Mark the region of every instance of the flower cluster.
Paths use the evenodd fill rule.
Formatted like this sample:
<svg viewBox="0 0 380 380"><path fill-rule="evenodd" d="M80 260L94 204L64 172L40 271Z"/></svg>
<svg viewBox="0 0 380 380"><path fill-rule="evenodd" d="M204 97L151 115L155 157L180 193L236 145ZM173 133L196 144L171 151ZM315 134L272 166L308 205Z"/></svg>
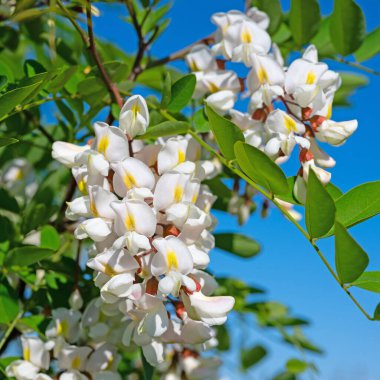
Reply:
<svg viewBox="0 0 380 380"><path fill-rule="evenodd" d="M145 100L137 95L128 99L120 113L119 128L98 122L94 125L95 139L86 146L80 147L64 142L56 142L53 146L53 157L70 168L82 195L68 203L66 217L78 223L75 233L77 239L89 238L94 242L87 265L95 271L94 280L100 291L100 299L108 309L121 314L126 326L122 336L123 345L129 346L133 343L141 347L146 358L153 366L164 361L164 344L203 345L213 338L212 326L223 324L234 304L233 297L215 297L211 296L217 285L216 281L204 270L210 262L208 253L214 246L214 238L210 232L214 223L209 211L216 198L201 181L214 175L217 170L211 161L202 161L200 147L197 142L188 136L177 136L148 145L134 137L145 132L149 124L149 114Z"/></svg>
<svg viewBox="0 0 380 380"><path fill-rule="evenodd" d="M357 121L336 122L331 119L333 98L341 83L339 74L329 69L325 63L319 62L316 48L312 45L307 48L302 56L286 67L278 47L274 44L266 30L269 25L269 19L266 14L252 7L246 14L236 11L214 14L211 21L218 27L215 36L215 44L210 48L205 45L195 45L186 58L189 67L196 76L197 82L194 99L205 97L205 101L221 114L228 114L232 120L244 133L246 142L262 150L277 163L281 163L288 159L297 144L299 148L299 160L301 165L294 189L295 195L301 202L305 202L306 185L310 167L314 170L322 183L327 184L330 180L331 174L322 168L328 168L335 165L335 160L320 148L317 141L335 146L342 145L357 128ZM234 71L224 69L226 61L243 62L249 71L245 81L239 78ZM243 97L249 97L248 112L244 113L233 108L237 99L238 92L244 92Z"/></svg>
<svg viewBox="0 0 380 380"><path fill-rule="evenodd" d="M117 370L120 359L117 350L125 325L120 316L109 312L99 299L95 299L87 305L83 313L78 310L83 305L79 294L76 290L72 296L70 302L71 309L61 308L52 310L52 319L46 330L47 343L35 335L24 334L21 338L23 358L12 362L6 369L7 376L14 377L18 380L50 380L54 379L67 380L102 380L106 379L113 380L121 380Z"/></svg>

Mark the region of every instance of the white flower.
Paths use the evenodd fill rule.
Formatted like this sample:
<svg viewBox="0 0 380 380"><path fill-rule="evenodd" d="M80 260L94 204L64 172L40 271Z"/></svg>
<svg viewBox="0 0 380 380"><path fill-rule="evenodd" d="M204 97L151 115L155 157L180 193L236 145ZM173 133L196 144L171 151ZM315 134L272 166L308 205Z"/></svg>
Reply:
<svg viewBox="0 0 380 380"><path fill-rule="evenodd" d="M38 373L40 369L40 368L25 360L16 360L12 362L6 367L6 375L9 377L14 377L18 380L34 380Z"/></svg>
<svg viewBox="0 0 380 380"><path fill-rule="evenodd" d="M58 358L58 364L60 369L64 369L68 370L72 369L81 371L85 370L88 356L93 350L89 347L85 346L81 346L67 345L60 352Z"/></svg>
<svg viewBox="0 0 380 380"><path fill-rule="evenodd" d="M129 98L123 106L120 112L119 123L120 129L124 132L131 138L132 138L138 135L144 134L149 124L149 113L147 105L145 100L142 96L138 95L134 95Z"/></svg>
<svg viewBox="0 0 380 380"><path fill-rule="evenodd" d="M252 66L252 55L257 53L266 54L269 50L271 45L271 41L270 37L266 31L259 27L256 23L249 20L243 20L230 25L224 34L224 47L227 57L236 62L243 61L248 66Z"/></svg>
<svg viewBox="0 0 380 380"><path fill-rule="evenodd" d="M147 188L152 190L155 184L155 179L153 174L149 167L139 160L135 158L130 157L111 165L112 168L115 172L113 178L113 186L116 193L118 195L121 197L125 197L128 191L135 187L140 188Z"/></svg>
<svg viewBox="0 0 380 380"><path fill-rule="evenodd" d="M75 158L77 154L82 152L88 149L90 149L90 145L81 146L61 141L55 141L52 146L52 157L64 165L68 167L72 167L76 165Z"/></svg>
<svg viewBox="0 0 380 380"><path fill-rule="evenodd" d="M210 325L217 325L224 324L227 318L227 313L232 310L235 301L233 297L225 296L212 297L208 297L204 295L200 292L196 292L191 295L187 295L183 292L181 292L181 297L185 305L189 317L196 320L200 320Z"/></svg>
<svg viewBox="0 0 380 380"><path fill-rule="evenodd" d="M140 200L133 200L125 199L121 201L115 201L111 203L111 207L114 211L116 215L114 225L114 229L117 235L121 236L128 232L134 231L138 233L149 237L153 235L156 229L156 217L152 208L144 202Z"/></svg>
<svg viewBox="0 0 380 380"><path fill-rule="evenodd" d="M356 131L358 124L357 120L354 120L342 122L335 122L331 120L325 120L318 128L315 134L318 140L329 143L334 146L339 146L345 143L348 138Z"/></svg>
<svg viewBox="0 0 380 380"><path fill-rule="evenodd" d="M121 160L129 156L129 144L127 139L122 130L118 128L114 127L102 122L96 122L94 125L94 129L96 137L94 144L94 148L105 157L108 161L112 162L116 162Z"/></svg>
<svg viewBox="0 0 380 380"><path fill-rule="evenodd" d="M215 58L212 54L210 50L205 44L199 44L192 47L191 51L187 54L185 58L188 65L191 71L195 72L200 71L208 71L217 70L218 68Z"/></svg>
<svg viewBox="0 0 380 380"><path fill-rule="evenodd" d="M79 321L81 317L81 313L76 310L70 310L63 308L59 308L52 311L52 316L53 320L51 322L48 326L46 332L46 336L50 338L62 337L70 343L76 341L79 336L80 331L79 328Z"/></svg>
<svg viewBox="0 0 380 380"><path fill-rule="evenodd" d="M74 232L74 235L77 239L82 240L89 237L96 242L103 242L112 232L112 228L111 230L112 223L101 218L94 218L87 220L83 221L76 229Z"/></svg>

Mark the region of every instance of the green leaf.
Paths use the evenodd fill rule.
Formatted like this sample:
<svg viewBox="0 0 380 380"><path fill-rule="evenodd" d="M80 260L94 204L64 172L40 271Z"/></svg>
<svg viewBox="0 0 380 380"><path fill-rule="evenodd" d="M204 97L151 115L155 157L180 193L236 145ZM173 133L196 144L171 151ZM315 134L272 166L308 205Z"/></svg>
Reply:
<svg viewBox="0 0 380 380"><path fill-rule="evenodd" d="M294 40L298 46L300 46L310 41L311 38L315 35L318 30L319 23L321 18L319 4L317 0L292 0L290 9L289 18L289 27L293 36Z"/></svg>
<svg viewBox="0 0 380 380"><path fill-rule="evenodd" d="M343 283L351 283L358 279L367 267L369 260L368 256L358 243L352 238L343 225L336 221L335 226L335 262L338 275L340 279Z"/></svg>
<svg viewBox="0 0 380 380"><path fill-rule="evenodd" d="M12 197L5 189L1 188L0 189L0 209L6 210L11 212L18 213L20 209L18 204L16 198Z"/></svg>
<svg viewBox="0 0 380 380"><path fill-rule="evenodd" d="M60 243L60 236L56 229L53 226L47 225L43 227L42 227L41 231L40 240L40 247L50 249L55 251L59 249L61 244Z"/></svg>
<svg viewBox="0 0 380 380"><path fill-rule="evenodd" d="M330 35L332 42L336 49L337 53L344 55L352 53L360 47L365 35L365 17L360 7L352 0L335 0L333 12L331 16L330 29Z"/></svg>
<svg viewBox="0 0 380 380"><path fill-rule="evenodd" d="M367 271L362 274L357 280L351 284L355 286L372 292L379 293L380 293L380 271Z"/></svg>
<svg viewBox="0 0 380 380"><path fill-rule="evenodd" d="M380 302L376 307L376 308L374 312L374 317L373 315L374 320L380 321L378 320L380 320Z"/></svg>
<svg viewBox="0 0 380 380"><path fill-rule="evenodd" d="M20 141L14 138L2 137L0 137L0 147L2 147L13 144L18 142Z"/></svg>
<svg viewBox="0 0 380 380"><path fill-rule="evenodd" d="M190 74L181 78L175 82L171 88L171 100L167 107L170 112L178 112L182 110L190 101L194 91L196 83L195 75Z"/></svg>
<svg viewBox="0 0 380 380"><path fill-rule="evenodd" d="M218 325L220 326L216 326L216 336L218 343L218 350L223 351L228 351L230 348L230 338L229 333L225 325Z"/></svg>
<svg viewBox="0 0 380 380"><path fill-rule="evenodd" d="M251 179L274 194L286 194L289 190L287 179L280 167L276 164L262 151L252 146L242 142L237 142L235 145L235 152L238 163L244 173L248 175Z"/></svg>
<svg viewBox="0 0 380 380"><path fill-rule="evenodd" d="M350 96L359 88L365 86L368 82L368 78L364 75L353 73L340 73L341 78L342 82L341 86L335 94L334 99L334 105L350 105L348 98Z"/></svg>
<svg viewBox="0 0 380 380"><path fill-rule="evenodd" d="M13 321L16 317L19 311L19 307L17 299L18 299L15 292L8 284L4 282L5 283L0 283L0 323L7 324Z"/></svg>
<svg viewBox="0 0 380 380"><path fill-rule="evenodd" d="M335 201L343 195L343 194L342 190L335 185L331 182L329 182L325 187L325 189L330 195L334 201Z"/></svg>
<svg viewBox="0 0 380 380"><path fill-rule="evenodd" d="M259 9L264 12L269 16L270 22L268 29L269 34L272 35L276 32L280 25L282 20L282 12L280 0L255 0L254 5Z"/></svg>
<svg viewBox="0 0 380 380"><path fill-rule="evenodd" d="M380 181L375 181L362 184L352 189L339 198L336 202L336 219L344 226L348 228L364 221L380 213Z"/></svg>
<svg viewBox="0 0 380 380"><path fill-rule="evenodd" d="M6 93L0 97L0 117L4 116L14 109L15 107L19 105L30 95L39 87L42 82L38 82L31 85L26 86L17 88Z"/></svg>
<svg viewBox="0 0 380 380"><path fill-rule="evenodd" d="M212 130L221 152L227 160L231 160L235 158L234 146L235 142L245 140L244 136L240 129L234 124L230 121L221 116L217 113L210 107L206 105L205 107L211 130Z"/></svg>
<svg viewBox="0 0 380 380"><path fill-rule="evenodd" d="M143 366L143 370L144 380L151 380L153 379L154 371L154 367L149 364L146 359L142 350L141 348L141 357Z"/></svg>
<svg viewBox="0 0 380 380"><path fill-rule="evenodd" d="M358 50L354 53L357 60L357 61L361 62L367 60L380 53L380 27L378 27L370 33L366 35L366 36L363 42Z"/></svg>
<svg viewBox="0 0 380 380"><path fill-rule="evenodd" d="M244 370L245 370L257 364L267 355L267 351L263 346L259 345L256 346L248 349L241 350L241 365Z"/></svg>
<svg viewBox="0 0 380 380"><path fill-rule="evenodd" d="M26 332L32 330L36 332L40 335L44 335L44 332L49 320L49 319L42 315L31 315L26 317L22 318L18 321L16 326L19 331L22 332Z"/></svg>
<svg viewBox="0 0 380 380"><path fill-rule="evenodd" d="M191 127L188 123L180 121L166 121L148 128L145 134L135 137L141 139L156 138L160 137L187 133L191 128Z"/></svg>
<svg viewBox="0 0 380 380"><path fill-rule="evenodd" d="M218 248L244 258L250 258L256 256L260 251L260 245L254 240L245 235L240 234L228 233L218 233L214 235L215 239L215 246Z"/></svg>
<svg viewBox="0 0 380 380"><path fill-rule="evenodd" d="M327 17L320 22L319 29L317 33L311 41L317 48L319 57L331 57L335 55L335 49L331 41L330 34L330 26L331 18Z"/></svg>
<svg viewBox="0 0 380 380"><path fill-rule="evenodd" d="M308 363L302 360L298 359L291 359L287 361L286 366L287 370L291 373L296 374L302 373L307 370L309 366Z"/></svg>
<svg viewBox="0 0 380 380"><path fill-rule="evenodd" d="M7 267L14 266L28 266L33 264L37 262L48 258L52 256L54 252L52 249L43 248L35 246L21 246L23 247L18 247L11 250L8 254L5 260L5 264Z"/></svg>
<svg viewBox="0 0 380 380"><path fill-rule="evenodd" d="M306 216L306 226L309 233L312 238L318 238L326 234L330 230L334 223L335 219L335 204L333 199L319 180L313 170L310 170L308 178L306 202L305 208Z"/></svg>
<svg viewBox="0 0 380 380"><path fill-rule="evenodd" d="M7 76L3 75L0 75L0 90L2 90L7 85L8 81L8 80Z"/></svg>
<svg viewBox="0 0 380 380"><path fill-rule="evenodd" d="M204 108L202 108L198 110L193 114L193 123L195 131L199 133L205 133L210 131L210 126L208 121L205 116L205 113Z"/></svg>
<svg viewBox="0 0 380 380"><path fill-rule="evenodd" d="M165 73L165 77L163 83L162 95L161 104L161 108L166 110L171 100L171 77L170 72Z"/></svg>

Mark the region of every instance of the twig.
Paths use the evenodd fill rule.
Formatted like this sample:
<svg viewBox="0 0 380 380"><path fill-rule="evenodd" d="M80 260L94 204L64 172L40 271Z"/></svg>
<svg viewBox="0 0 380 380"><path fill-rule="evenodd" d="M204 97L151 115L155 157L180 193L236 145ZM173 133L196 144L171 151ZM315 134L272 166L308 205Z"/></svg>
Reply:
<svg viewBox="0 0 380 380"><path fill-rule="evenodd" d="M373 69L367 67L357 62L354 62L348 61L341 57L337 57L331 58L327 58L338 62L355 68L368 73L378 76L380 76L380 72Z"/></svg>
<svg viewBox="0 0 380 380"><path fill-rule="evenodd" d="M190 130L188 133L202 146L213 155L217 157L221 162L225 166L253 187L276 206L290 222L294 224L301 233L310 243L334 279L349 297L368 320L373 320L375 319L368 314L335 273L322 252L308 233L280 203L275 199L273 195L262 188L254 182L239 169L235 167L233 161L229 161L222 156L203 140L194 131ZM165 110L159 110L160 114L170 121L178 121ZM149 104L150 107L154 109L159 109L153 104Z"/></svg>
<svg viewBox="0 0 380 380"><path fill-rule="evenodd" d="M0 342L0 352L2 352L3 346L4 348L8 341L8 339L11 335L17 323L22 316L24 311L20 310L16 317L14 319L9 326Z"/></svg>
<svg viewBox="0 0 380 380"><path fill-rule="evenodd" d="M76 21L75 19L67 8L62 4L61 0L56 0L56 3L58 6L63 12L67 17L72 24L78 32L80 35L85 45L88 46L89 44L89 40L87 35L86 34Z"/></svg>
<svg viewBox="0 0 380 380"><path fill-rule="evenodd" d="M123 100L122 99L119 91L115 84L111 80L101 60L96 48L95 39L93 29L92 17L91 8L91 0L87 0L86 12L88 33L89 47L88 47L94 59L99 70L103 80L110 94L113 99L118 105L121 108L123 104Z"/></svg>
<svg viewBox="0 0 380 380"><path fill-rule="evenodd" d="M211 35L208 36L199 40L184 48L177 51L163 58L148 63L145 69L149 69L155 67L163 65L170 62L184 58L191 50L195 45L200 44L204 44L208 45L214 41L214 37L212 33Z"/></svg>

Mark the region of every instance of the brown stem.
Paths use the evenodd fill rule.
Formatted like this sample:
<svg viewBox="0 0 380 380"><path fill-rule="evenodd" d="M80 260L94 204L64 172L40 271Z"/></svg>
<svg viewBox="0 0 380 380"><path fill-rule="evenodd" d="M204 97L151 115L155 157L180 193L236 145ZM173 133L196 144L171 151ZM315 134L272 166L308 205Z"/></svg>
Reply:
<svg viewBox="0 0 380 380"><path fill-rule="evenodd" d="M92 17L91 10L91 0L87 0L86 12L87 20L88 35L89 39L89 45L88 49L93 57L98 68L102 78L112 98L118 105L121 108L123 104L123 101L119 91L115 84L111 80L101 60L96 47L94 34L93 29Z"/></svg>
<svg viewBox="0 0 380 380"><path fill-rule="evenodd" d="M212 43L214 41L214 37L212 33L211 35L210 35L195 42L190 45L171 54L165 57L151 62L147 64L146 69L149 69L155 67L160 66L173 61L184 58L191 50L195 45L200 44L204 44L208 45Z"/></svg>

